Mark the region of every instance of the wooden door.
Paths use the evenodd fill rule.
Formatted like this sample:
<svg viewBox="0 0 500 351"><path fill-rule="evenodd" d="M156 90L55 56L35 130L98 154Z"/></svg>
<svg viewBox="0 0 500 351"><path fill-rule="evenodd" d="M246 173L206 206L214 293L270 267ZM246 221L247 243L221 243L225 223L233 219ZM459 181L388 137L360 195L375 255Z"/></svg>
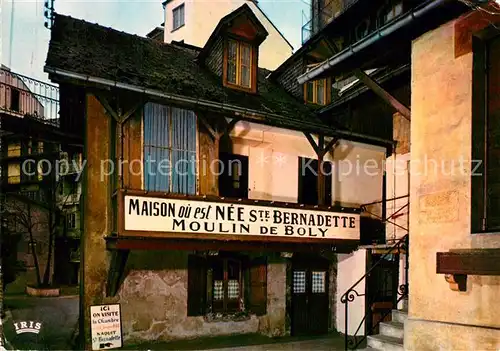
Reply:
<svg viewBox="0 0 500 351"><path fill-rule="evenodd" d="M292 267L292 335L311 335L326 334L328 330L329 307L328 294L329 289L328 286L329 277L328 270L329 265L328 261L311 257L302 257L294 260Z"/></svg>
<svg viewBox="0 0 500 351"><path fill-rule="evenodd" d="M368 332L381 321L391 321L391 311L396 308L396 302L398 297L399 265L399 255L395 254L389 255L382 259L383 255L377 254L371 254L371 264L373 265L380 261L377 266L368 277L367 298L371 316L367 321ZM378 328L375 328L373 333L378 333Z"/></svg>

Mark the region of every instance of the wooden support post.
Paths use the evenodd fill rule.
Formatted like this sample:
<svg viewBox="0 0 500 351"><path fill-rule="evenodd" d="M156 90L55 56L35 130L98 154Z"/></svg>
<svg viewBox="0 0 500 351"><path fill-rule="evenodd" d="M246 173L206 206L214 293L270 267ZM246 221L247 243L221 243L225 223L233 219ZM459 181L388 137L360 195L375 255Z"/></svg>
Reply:
<svg viewBox="0 0 500 351"><path fill-rule="evenodd" d="M388 92L384 89L375 81L363 71L357 68L354 73L357 78L362 82L376 94L380 97L387 103L393 107L399 112L407 119L410 120L411 116L411 113L409 108L403 104Z"/></svg>
<svg viewBox="0 0 500 351"><path fill-rule="evenodd" d="M106 290L106 297L114 297L118 291L120 286L129 253L129 250L113 250L112 253L108 275Z"/></svg>
<svg viewBox="0 0 500 351"><path fill-rule="evenodd" d="M95 93L95 95L105 109L108 115L110 115L116 122L115 138L116 138L114 147L116 147L116 154L115 161L118 161L118 170L115 164L115 170L118 171L118 184L116 184L118 188L123 188L123 174L124 172L123 167L124 151L123 136L124 134L123 127L126 121L138 110L144 106L144 102L140 101L136 103L124 113L122 113L122 109L119 106L115 112L114 108L111 105L106 97L102 94Z"/></svg>
<svg viewBox="0 0 500 351"><path fill-rule="evenodd" d="M324 157L334 145L338 142L338 138L332 138L325 147L324 142L324 135L320 134L318 137L318 143L317 145L310 133L304 133L314 150L318 158L318 173L317 180L318 202L319 205L325 205L326 187L325 181L324 166Z"/></svg>
<svg viewBox="0 0 500 351"><path fill-rule="evenodd" d="M317 156L318 158L318 175L317 179L318 201L318 205L325 205L325 189L326 189L325 185L324 164L323 166L324 160L324 156L325 154L323 149L324 143L324 135L319 135L318 142L318 148L320 151Z"/></svg>
<svg viewBox="0 0 500 351"><path fill-rule="evenodd" d="M216 191L214 195L219 196L220 191L219 190L219 177L220 171L219 156L221 134L217 133L215 135L214 146L214 148L215 154L217 158L217 162L215 162L215 166L216 165L214 170L215 174L213 175L215 179L215 187ZM210 169L212 168L211 166Z"/></svg>

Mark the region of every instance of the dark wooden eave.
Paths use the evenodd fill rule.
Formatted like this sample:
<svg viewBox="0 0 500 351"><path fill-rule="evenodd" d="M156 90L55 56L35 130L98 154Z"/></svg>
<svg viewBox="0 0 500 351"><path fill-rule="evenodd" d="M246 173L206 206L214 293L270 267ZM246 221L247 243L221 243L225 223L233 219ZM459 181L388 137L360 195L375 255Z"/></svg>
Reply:
<svg viewBox="0 0 500 351"><path fill-rule="evenodd" d="M462 249L452 250L448 252L437 252L436 257L436 274L445 274L445 280L449 283L452 290L459 291L466 291L467 275L492 276L500 276L500 248L496 249Z"/></svg>

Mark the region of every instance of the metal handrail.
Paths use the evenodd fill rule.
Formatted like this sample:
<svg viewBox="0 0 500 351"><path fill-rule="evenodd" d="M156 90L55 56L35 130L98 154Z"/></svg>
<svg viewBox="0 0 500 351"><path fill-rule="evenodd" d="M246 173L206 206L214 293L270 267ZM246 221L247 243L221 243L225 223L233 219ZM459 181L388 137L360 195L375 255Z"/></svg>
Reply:
<svg viewBox="0 0 500 351"><path fill-rule="evenodd" d="M311 19L302 25L301 32L301 40L303 44L322 29L335 18L342 14L355 3L359 0L344 0L342 4L342 8L335 15L330 7L335 0L329 0L317 9L318 13L313 15ZM320 17L324 15L328 16L330 17L328 21L322 21ZM316 25L313 27L313 23L316 19ZM303 34L307 33L307 35Z"/></svg>
<svg viewBox="0 0 500 351"><path fill-rule="evenodd" d="M353 302L355 298L364 296L367 294L361 294L355 289L359 284L370 276L374 270L384 262L389 255L393 255L396 250L399 254L403 249L405 252L405 270L404 283L399 286L397 290L397 294L399 298L395 300L396 306L400 303L402 299L408 296L408 287L409 239L409 235L407 232L403 237L399 238L375 264L360 278L342 295L340 300L345 306L345 332L344 336L345 346L345 350L352 349L356 349L379 325L391 311L386 311L376 323L362 336L357 335L366 319L367 321L368 312L364 315L355 332L350 338L349 333L349 302ZM381 218L384 223L393 223L388 219L406 207L410 204L408 203L386 219Z"/></svg>
<svg viewBox="0 0 500 351"><path fill-rule="evenodd" d="M43 123L58 126L59 118L59 87L12 71L4 66L0 67L0 111L18 117L28 117L36 119Z"/></svg>

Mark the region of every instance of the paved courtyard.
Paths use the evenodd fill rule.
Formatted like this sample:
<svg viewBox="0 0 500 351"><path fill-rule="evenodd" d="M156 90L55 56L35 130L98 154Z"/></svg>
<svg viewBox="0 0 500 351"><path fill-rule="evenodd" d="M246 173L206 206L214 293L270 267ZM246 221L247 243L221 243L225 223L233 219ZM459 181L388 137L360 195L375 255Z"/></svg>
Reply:
<svg viewBox="0 0 500 351"><path fill-rule="evenodd" d="M77 324L79 311L78 296L68 296L49 298L38 298L26 296L6 296L5 303L7 310L4 326L5 337L14 349L59 350L72 350L72 335ZM39 334L28 333L16 334L15 329L15 323L20 328L22 322L26 322L28 327L33 320L33 326L37 322L41 322L41 326Z"/></svg>
<svg viewBox="0 0 500 351"><path fill-rule="evenodd" d="M284 350L321 351L340 351L345 349L339 344L337 339L333 340L330 338L326 338L324 339L318 339L302 341L259 345L246 346L225 348L213 349L209 349L209 351L229 351L233 350L242 351L279 351Z"/></svg>

